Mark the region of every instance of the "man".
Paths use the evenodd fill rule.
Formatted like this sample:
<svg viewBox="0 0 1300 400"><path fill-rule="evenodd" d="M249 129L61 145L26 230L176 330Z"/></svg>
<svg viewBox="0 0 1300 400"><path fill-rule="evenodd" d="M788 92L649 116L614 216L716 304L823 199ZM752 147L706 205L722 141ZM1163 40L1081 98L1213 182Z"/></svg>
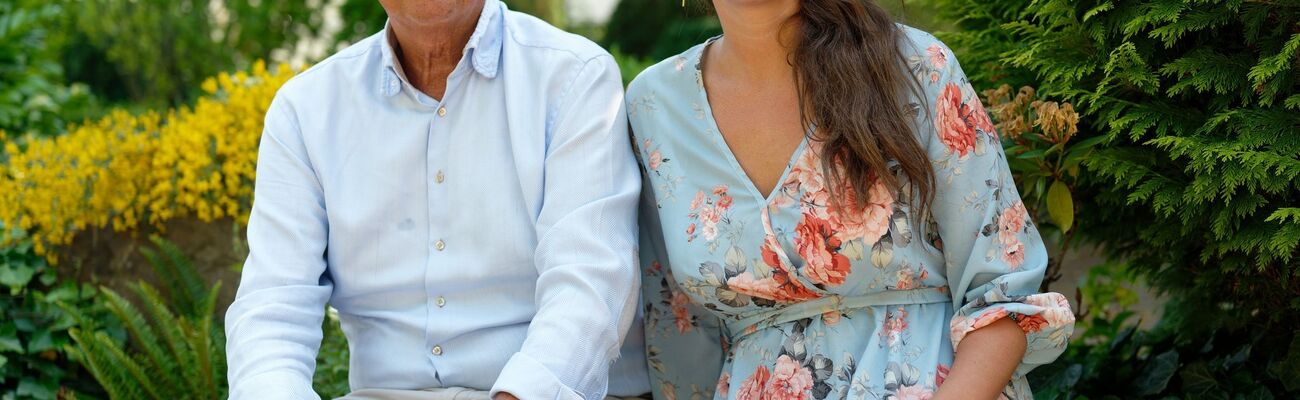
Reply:
<svg viewBox="0 0 1300 400"><path fill-rule="evenodd" d="M326 302L337 309L351 349L349 382L356 397L450 398L467 388L498 399L600 399L608 394L627 396L649 392L638 328L633 328L624 357L611 366L633 321L638 286L635 262L635 208L641 185L626 130L619 70L610 56L591 42L504 7L498 0L380 0L390 19L383 31L319 63L285 84L269 107L260 148L254 205L248 228L250 251L238 294L226 317L231 399L316 399L311 383Z"/></svg>

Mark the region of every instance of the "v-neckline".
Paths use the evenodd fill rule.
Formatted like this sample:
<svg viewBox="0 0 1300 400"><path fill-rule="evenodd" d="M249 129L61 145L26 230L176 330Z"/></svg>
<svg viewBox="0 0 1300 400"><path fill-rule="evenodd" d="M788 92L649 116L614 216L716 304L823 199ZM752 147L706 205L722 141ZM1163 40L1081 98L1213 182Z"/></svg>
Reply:
<svg viewBox="0 0 1300 400"><path fill-rule="evenodd" d="M698 47L693 56L693 67L698 88L697 92L702 106L704 118L709 125L709 130L716 145L729 161L734 172L745 184L747 188L755 198L763 199L765 207L771 204L775 196L785 184L794 165L806 150L813 127L807 128L798 145L789 157L782 173L770 191L765 195L757 188L757 184L748 175L738 160L726 139L721 133L721 129L714 116L713 111L704 82L703 71L703 61L704 53L711 44L723 36L719 35L709 39Z"/></svg>

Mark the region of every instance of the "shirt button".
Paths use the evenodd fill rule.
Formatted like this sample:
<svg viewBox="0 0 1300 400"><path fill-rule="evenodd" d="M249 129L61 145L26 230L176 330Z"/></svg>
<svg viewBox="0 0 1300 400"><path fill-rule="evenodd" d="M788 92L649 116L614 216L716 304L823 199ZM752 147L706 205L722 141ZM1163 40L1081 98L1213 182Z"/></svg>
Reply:
<svg viewBox="0 0 1300 400"><path fill-rule="evenodd" d="M440 239L435 242L435 248L439 251L440 251L444 250L446 246L444 241Z"/></svg>
<svg viewBox="0 0 1300 400"><path fill-rule="evenodd" d="M435 176L435 182L437 183L441 183L443 182L445 177L444 174L442 170L438 170Z"/></svg>
<svg viewBox="0 0 1300 400"><path fill-rule="evenodd" d="M437 356L442 354L442 350L441 346L437 345L435 345L432 349L431 351L433 355Z"/></svg>
<svg viewBox="0 0 1300 400"><path fill-rule="evenodd" d="M437 114L441 117L445 116L447 113L445 106L440 106L437 111Z"/></svg>
<svg viewBox="0 0 1300 400"><path fill-rule="evenodd" d="M440 308L445 306L446 302L445 298L441 296L438 296L435 300L435 304Z"/></svg>

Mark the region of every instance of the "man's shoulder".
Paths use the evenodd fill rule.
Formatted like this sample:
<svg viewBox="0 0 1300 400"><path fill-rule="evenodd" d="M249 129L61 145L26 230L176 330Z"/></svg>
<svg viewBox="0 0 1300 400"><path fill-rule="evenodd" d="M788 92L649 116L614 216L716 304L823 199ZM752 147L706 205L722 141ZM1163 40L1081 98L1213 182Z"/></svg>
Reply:
<svg viewBox="0 0 1300 400"><path fill-rule="evenodd" d="M591 40L579 35L567 32L533 16L524 13L513 11L507 11L504 16L505 30L504 39L508 45L512 45L525 53L540 53L539 56L550 57L569 57L578 62L583 63L599 57L611 57L609 53Z"/></svg>
<svg viewBox="0 0 1300 400"><path fill-rule="evenodd" d="M382 36L382 32L361 40L315 64L287 81L277 92L277 98L301 98L310 99L328 95L331 90L347 90L346 85L348 78L354 77L365 69L365 65L370 62L381 51L379 47Z"/></svg>

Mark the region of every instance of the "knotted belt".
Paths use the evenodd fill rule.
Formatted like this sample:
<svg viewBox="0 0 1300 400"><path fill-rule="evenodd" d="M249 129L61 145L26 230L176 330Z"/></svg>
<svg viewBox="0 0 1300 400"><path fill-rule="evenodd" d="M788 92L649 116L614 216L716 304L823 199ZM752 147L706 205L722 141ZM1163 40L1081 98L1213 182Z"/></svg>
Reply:
<svg viewBox="0 0 1300 400"><path fill-rule="evenodd" d="M806 318L815 317L830 311L848 311L878 306L945 303L953 301L946 287L930 287L907 290L891 290L856 296L829 295L824 297L778 307L742 316L737 319L724 318L727 337L730 343L736 343L748 335L771 327Z"/></svg>

